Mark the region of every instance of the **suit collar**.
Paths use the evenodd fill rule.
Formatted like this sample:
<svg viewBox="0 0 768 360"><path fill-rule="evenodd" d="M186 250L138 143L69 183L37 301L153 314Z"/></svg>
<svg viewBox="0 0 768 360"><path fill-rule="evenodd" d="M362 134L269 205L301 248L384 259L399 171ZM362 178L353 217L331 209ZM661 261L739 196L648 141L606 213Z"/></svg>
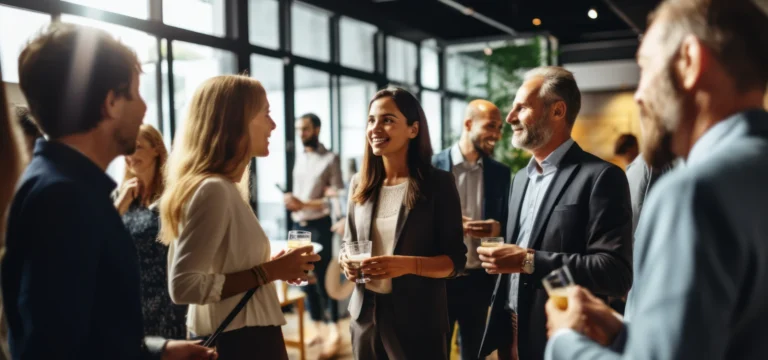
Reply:
<svg viewBox="0 0 768 360"><path fill-rule="evenodd" d="M737 113L721 121L713 126L703 134L693 146L689 154L686 164L694 164L705 160L718 147L732 143L728 140L732 137L739 137L761 128L765 131L768 120L768 113L761 109L756 109Z"/></svg>

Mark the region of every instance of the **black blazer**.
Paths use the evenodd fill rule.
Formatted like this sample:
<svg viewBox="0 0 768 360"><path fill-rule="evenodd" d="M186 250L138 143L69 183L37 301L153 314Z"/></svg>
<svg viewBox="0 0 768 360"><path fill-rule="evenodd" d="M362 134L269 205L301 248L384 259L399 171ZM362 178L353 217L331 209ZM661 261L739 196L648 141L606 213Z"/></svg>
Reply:
<svg viewBox="0 0 768 360"><path fill-rule="evenodd" d="M520 360L543 359L546 342L546 319L544 306L548 298L540 280L550 272L564 265L568 265L577 284L587 288L601 298L625 296L632 285L632 215L628 184L624 173L620 168L584 151L575 142L564 156L545 196L533 227L529 248L535 249L534 274L521 274L518 294L518 339ZM487 324L480 355L485 356L498 347L504 337L511 337L509 312L505 309L509 292L509 275L499 276L492 300L491 315ZM515 175L510 194L506 243L516 243L518 232L519 213L529 180L525 168Z"/></svg>
<svg viewBox="0 0 768 360"><path fill-rule="evenodd" d="M466 248L463 241L460 201L453 177L450 173L434 169L422 189L424 196L410 211L403 204L399 213L395 235L394 255L421 256L428 257L446 255L452 259L456 273L462 272L466 262ZM392 297L396 311L394 315L397 331L405 334L422 333L426 331L436 331L435 335L448 333L449 328L445 284L446 280L427 278L414 275L406 275L392 280ZM351 181L347 223L344 241L357 241L359 233L371 240L372 222L375 218L377 199L371 199L363 204L355 204L351 197L360 179L356 174ZM365 285L359 283L352 295L349 306L350 315L354 321L358 319L363 305Z"/></svg>
<svg viewBox="0 0 768 360"><path fill-rule="evenodd" d="M511 171L509 167L487 156L483 156L483 182L484 188L483 211L482 219L493 219L499 221L501 225L501 233L506 234L507 211L509 196L508 196L511 179ZM453 168L450 147L433 156L433 165L439 169L450 172Z"/></svg>

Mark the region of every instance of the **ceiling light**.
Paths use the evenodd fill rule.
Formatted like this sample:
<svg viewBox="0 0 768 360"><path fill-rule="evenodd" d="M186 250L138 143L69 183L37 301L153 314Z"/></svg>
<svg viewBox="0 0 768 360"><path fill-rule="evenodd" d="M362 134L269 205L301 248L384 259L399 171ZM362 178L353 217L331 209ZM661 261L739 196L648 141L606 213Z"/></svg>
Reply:
<svg viewBox="0 0 768 360"><path fill-rule="evenodd" d="M538 26L541 25L542 22L541 21L539 18L534 18L532 21L532 22L534 26Z"/></svg>
<svg viewBox="0 0 768 360"><path fill-rule="evenodd" d="M596 10L594 8L590 8L588 12L588 17L592 19L596 19L598 18L598 14Z"/></svg>
<svg viewBox="0 0 768 360"><path fill-rule="evenodd" d="M484 50L484 54L487 56L493 55L492 54L493 52L492 48L488 47L487 46Z"/></svg>

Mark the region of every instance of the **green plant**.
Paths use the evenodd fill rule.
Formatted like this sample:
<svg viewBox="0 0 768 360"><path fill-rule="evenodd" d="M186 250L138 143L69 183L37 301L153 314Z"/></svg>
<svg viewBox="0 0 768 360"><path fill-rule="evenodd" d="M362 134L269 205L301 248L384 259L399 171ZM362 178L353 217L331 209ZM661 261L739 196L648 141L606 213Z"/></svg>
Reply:
<svg viewBox="0 0 768 360"><path fill-rule="evenodd" d="M479 83L467 85L482 89L487 95L486 99L496 104L501 111L503 116L509 113L517 90L522 84L525 70L540 66L542 62L542 51L539 39L534 37L531 42L523 45L509 45L494 49L490 55L484 55L484 66L485 79ZM523 150L515 148L511 145L512 132L510 125L505 124L502 128L502 138L496 146L494 157L499 161L509 166L514 173L526 166L530 159L530 154Z"/></svg>

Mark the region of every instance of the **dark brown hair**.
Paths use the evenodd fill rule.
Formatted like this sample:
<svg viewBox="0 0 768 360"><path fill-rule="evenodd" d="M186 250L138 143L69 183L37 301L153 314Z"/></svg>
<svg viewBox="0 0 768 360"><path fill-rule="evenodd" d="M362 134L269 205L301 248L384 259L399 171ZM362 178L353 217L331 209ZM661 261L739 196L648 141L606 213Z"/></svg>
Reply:
<svg viewBox="0 0 768 360"><path fill-rule="evenodd" d="M432 174L431 158L433 153L430 140L426 116L418 100L409 91L399 88L381 90L375 94L369 104L369 112L373 103L377 100L388 97L392 99L400 111L406 117L406 122L410 126L417 122L419 123L418 135L409 141L407 155L407 164L410 176L407 194L405 200L405 205L411 210L418 200L424 196L425 184ZM354 191L353 199L356 203L360 204L377 197L386 175L382 158L373 154L373 150L367 140L366 133L366 148L363 159L359 183Z"/></svg>
<svg viewBox="0 0 768 360"><path fill-rule="evenodd" d="M757 89L764 90L768 81L768 47L765 42L768 37L768 14L751 0L666 0L653 12L649 15L649 25L662 18L661 24L664 28L665 38L670 50L677 51L685 35L692 34L708 47L734 81L738 90L743 91Z"/></svg>
<svg viewBox="0 0 768 360"><path fill-rule="evenodd" d="M627 153L632 149L637 149L639 145L638 144L638 140L633 134L627 133L621 135L616 142L614 151L615 155L623 155Z"/></svg>
<svg viewBox="0 0 768 360"><path fill-rule="evenodd" d="M103 30L63 23L53 23L38 36L30 41L19 56L18 65L20 86L28 103L30 111L43 133L54 139L69 135L88 131L96 127L102 119L102 106L110 90L118 96L131 99L130 88L134 73L141 72L140 64L134 52Z"/></svg>

